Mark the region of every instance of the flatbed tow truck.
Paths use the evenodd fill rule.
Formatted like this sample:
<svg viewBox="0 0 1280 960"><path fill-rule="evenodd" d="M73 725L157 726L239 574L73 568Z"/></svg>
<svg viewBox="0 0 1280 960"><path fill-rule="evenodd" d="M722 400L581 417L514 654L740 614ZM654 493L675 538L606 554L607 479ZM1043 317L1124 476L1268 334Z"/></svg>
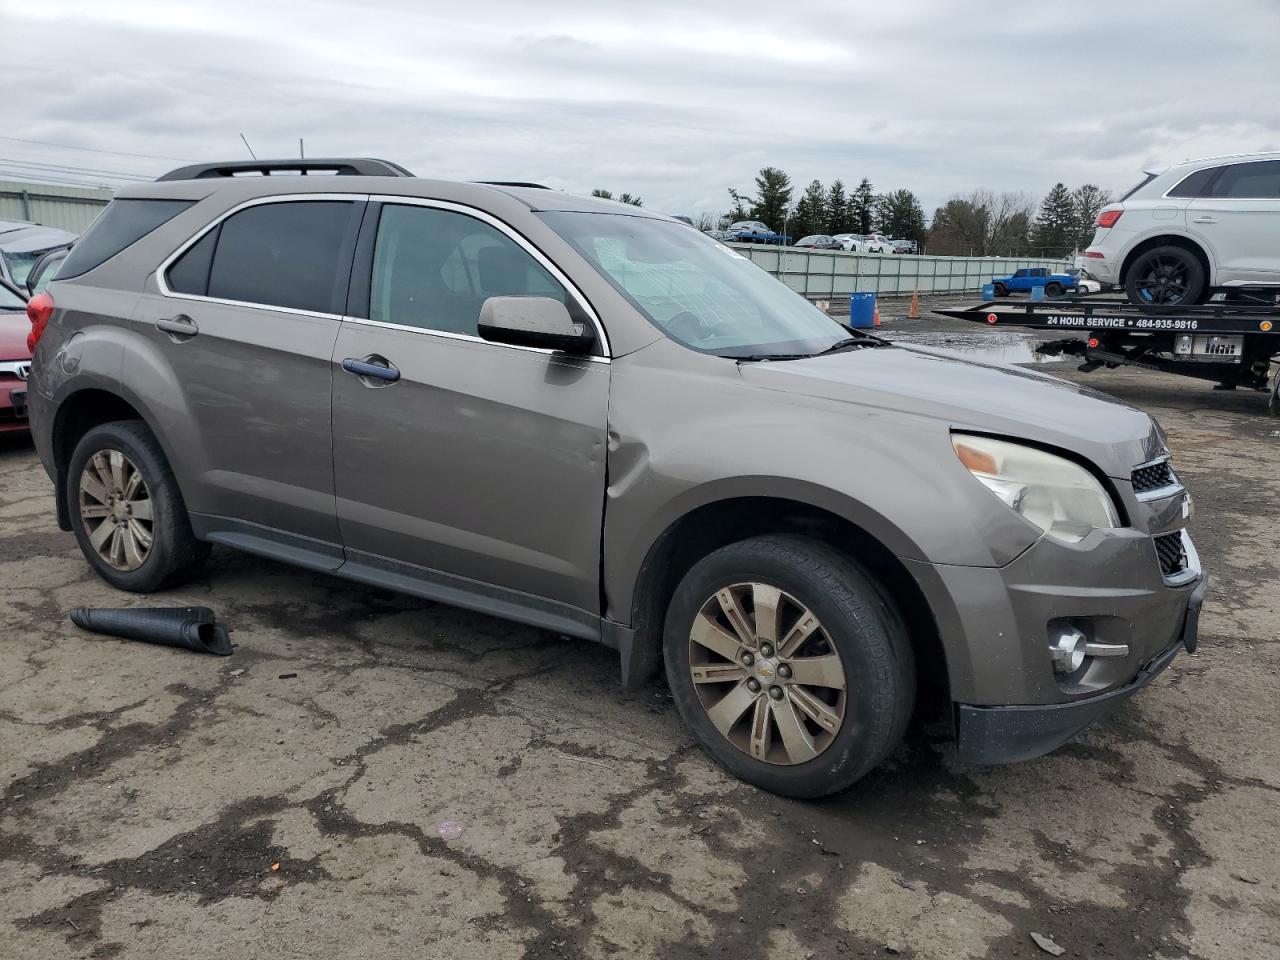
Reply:
<svg viewBox="0 0 1280 960"><path fill-rule="evenodd" d="M1072 355L1082 357L1081 372L1128 365L1212 381L1217 389L1245 388L1269 393L1269 412L1280 417L1280 367L1272 374L1273 365L1280 365L1280 296L1273 292L1234 294L1234 299L1195 305L1172 306L1135 304L1125 299L1093 296L1019 302L989 301L965 308L934 310L940 315L981 323L990 327L1017 327L1055 331L1078 331L1078 336L1041 343L1036 352L1046 355Z"/></svg>

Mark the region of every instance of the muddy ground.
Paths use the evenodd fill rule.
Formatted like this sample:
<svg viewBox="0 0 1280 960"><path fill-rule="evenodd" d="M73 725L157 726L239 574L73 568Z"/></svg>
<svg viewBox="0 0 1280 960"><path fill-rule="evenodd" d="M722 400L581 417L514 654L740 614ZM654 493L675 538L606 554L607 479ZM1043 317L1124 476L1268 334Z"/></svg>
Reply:
<svg viewBox="0 0 1280 960"><path fill-rule="evenodd" d="M1213 579L1202 622L1202 643L1111 720L1046 759L998 769L961 766L948 744L917 731L889 762L846 795L819 803L790 803L736 782L697 752L661 685L632 696L618 692L615 657L603 648L221 550L197 584L141 603L211 605L234 627L235 655L224 660L79 634L64 617L70 606L128 602L91 575L69 535L56 530L50 486L26 440L0 441L0 956L19 958L622 958L1042 957L1030 934L1049 936L1075 958L1280 958L1280 489L1280 421L1267 418L1262 397L1148 372L1092 373L1087 381L1158 416L1200 509L1192 529ZM890 334L972 347L973 327L929 319L888 323ZM458 821L460 837L441 839L444 820ZM1053 371L1085 380L1062 362Z"/></svg>

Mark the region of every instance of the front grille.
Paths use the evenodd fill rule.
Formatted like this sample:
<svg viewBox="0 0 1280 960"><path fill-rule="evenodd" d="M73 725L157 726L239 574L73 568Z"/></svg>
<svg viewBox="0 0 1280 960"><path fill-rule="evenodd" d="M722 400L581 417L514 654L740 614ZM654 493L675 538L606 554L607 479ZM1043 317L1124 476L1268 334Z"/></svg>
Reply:
<svg viewBox="0 0 1280 960"><path fill-rule="evenodd" d="M1169 460L1165 460L1135 469L1132 473L1132 482L1135 493L1139 494L1173 485L1177 482Z"/></svg>
<svg viewBox="0 0 1280 960"><path fill-rule="evenodd" d="M1187 558L1183 543L1181 531L1154 537L1154 542L1162 573L1166 577L1177 575L1187 568Z"/></svg>

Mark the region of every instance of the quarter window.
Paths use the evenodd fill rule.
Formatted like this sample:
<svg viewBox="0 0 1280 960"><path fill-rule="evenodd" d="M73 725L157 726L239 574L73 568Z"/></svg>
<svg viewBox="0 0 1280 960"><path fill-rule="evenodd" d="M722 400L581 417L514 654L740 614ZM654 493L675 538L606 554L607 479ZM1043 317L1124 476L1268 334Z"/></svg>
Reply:
<svg viewBox="0 0 1280 960"><path fill-rule="evenodd" d="M1212 186L1210 196L1217 198L1252 199L1280 199L1280 160L1269 160L1229 165L1224 169L1222 175Z"/></svg>
<svg viewBox="0 0 1280 960"><path fill-rule="evenodd" d="M548 296L569 304L565 290L537 260L503 232L477 218L457 212L420 206L388 205L382 208L374 250L369 319L457 334L477 335L477 323L483 301L492 296Z"/></svg>
<svg viewBox="0 0 1280 960"><path fill-rule="evenodd" d="M1222 168L1217 166L1193 172L1187 176L1168 192L1168 196L1172 198L1196 198L1204 195L1205 189Z"/></svg>
<svg viewBox="0 0 1280 960"><path fill-rule="evenodd" d="M273 307L329 313L341 313L351 266L351 245L357 205L350 201L292 201L251 206L230 216L193 245L170 267L167 277L170 288L176 292Z"/></svg>

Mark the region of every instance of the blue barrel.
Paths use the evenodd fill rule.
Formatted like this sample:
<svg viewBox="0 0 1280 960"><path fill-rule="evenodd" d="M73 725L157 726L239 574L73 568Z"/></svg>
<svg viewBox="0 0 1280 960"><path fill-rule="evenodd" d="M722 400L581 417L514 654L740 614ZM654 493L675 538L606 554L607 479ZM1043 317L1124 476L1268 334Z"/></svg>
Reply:
<svg viewBox="0 0 1280 960"><path fill-rule="evenodd" d="M981 294L984 300L991 301L995 299L995 287L993 283L987 283L982 286Z"/></svg>
<svg viewBox="0 0 1280 960"><path fill-rule="evenodd" d="M1041 301L1045 299L1045 287L1042 285L1032 286L1030 293L1030 299L1033 301Z"/></svg>
<svg viewBox="0 0 1280 960"><path fill-rule="evenodd" d="M876 308L875 294L868 292L855 292L850 294L850 327L857 328L872 328L874 324L874 319Z"/></svg>

